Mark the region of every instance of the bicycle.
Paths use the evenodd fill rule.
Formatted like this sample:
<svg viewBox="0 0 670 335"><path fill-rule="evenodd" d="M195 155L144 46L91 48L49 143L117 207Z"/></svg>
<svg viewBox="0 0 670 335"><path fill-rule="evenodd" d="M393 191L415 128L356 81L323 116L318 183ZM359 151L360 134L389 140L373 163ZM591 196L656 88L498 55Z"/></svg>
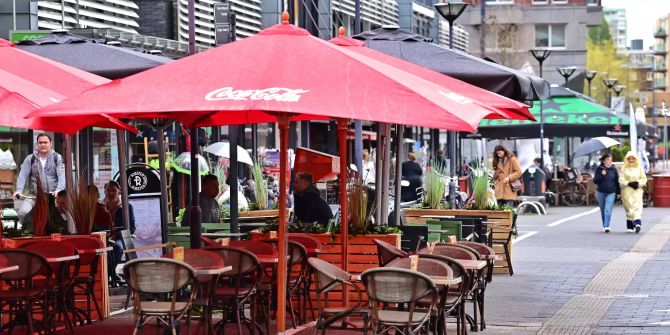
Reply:
<svg viewBox="0 0 670 335"><path fill-rule="evenodd" d="M581 176L578 170L573 168L564 168L564 176L556 187L559 198L559 202L571 207L585 205L587 197L587 189L581 182Z"/></svg>

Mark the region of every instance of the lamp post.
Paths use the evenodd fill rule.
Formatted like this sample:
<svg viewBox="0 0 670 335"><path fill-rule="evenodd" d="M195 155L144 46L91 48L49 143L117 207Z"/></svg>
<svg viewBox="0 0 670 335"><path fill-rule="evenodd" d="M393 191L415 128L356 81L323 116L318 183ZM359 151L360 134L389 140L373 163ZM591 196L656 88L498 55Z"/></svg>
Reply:
<svg viewBox="0 0 670 335"><path fill-rule="evenodd" d="M589 70L585 71L584 72L584 76L588 83L588 94L590 98L591 96L591 83L597 74L597 71Z"/></svg>
<svg viewBox="0 0 670 335"><path fill-rule="evenodd" d="M567 88L569 77L573 75L576 70L576 67L561 67L556 69L558 71L560 75L564 77L565 81L564 87L566 87Z"/></svg>
<svg viewBox="0 0 670 335"><path fill-rule="evenodd" d="M603 83L607 88L607 106L611 108L611 89L613 89L616 85L618 81L617 79L613 78L605 78L603 79Z"/></svg>
<svg viewBox="0 0 670 335"><path fill-rule="evenodd" d="M453 23L464 11L468 4L461 1L454 1L452 2L438 3L434 4L434 8L444 19L448 21L449 27L449 48L453 50ZM450 167L452 171L457 172L456 167L458 165L457 160L457 153L456 155L457 147L456 143L457 137L455 131L449 131L449 138L450 160ZM449 196L452 209L456 209L456 201L455 197L456 189L456 182L452 176L449 185Z"/></svg>
<svg viewBox="0 0 670 335"><path fill-rule="evenodd" d="M625 85L615 85L613 89L616 94L617 97L620 96L620 95L626 87Z"/></svg>
<svg viewBox="0 0 670 335"><path fill-rule="evenodd" d="M530 51L533 56L539 63L539 69L540 77L543 78L543 62L551 55L551 50L547 49L532 49ZM540 158L541 168L544 168L544 130L543 107L543 102L540 98Z"/></svg>

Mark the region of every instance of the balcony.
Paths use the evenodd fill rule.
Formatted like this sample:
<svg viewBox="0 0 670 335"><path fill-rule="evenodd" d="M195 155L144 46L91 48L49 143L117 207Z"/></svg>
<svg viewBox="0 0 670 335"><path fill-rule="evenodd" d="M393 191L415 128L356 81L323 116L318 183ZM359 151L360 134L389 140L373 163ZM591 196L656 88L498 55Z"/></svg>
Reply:
<svg viewBox="0 0 670 335"><path fill-rule="evenodd" d="M665 43L660 43L662 44L656 44L653 51L654 55L666 55L668 51L667 52L667 47Z"/></svg>
<svg viewBox="0 0 670 335"><path fill-rule="evenodd" d="M665 73L667 72L667 68L662 64L656 64L656 67L653 68L653 72L661 73Z"/></svg>
<svg viewBox="0 0 670 335"><path fill-rule="evenodd" d="M654 37L657 39L665 39L667 36L667 34L665 30L659 27L654 34Z"/></svg>
<svg viewBox="0 0 670 335"><path fill-rule="evenodd" d="M656 90L665 90L666 88L666 81L665 77L661 78L654 79L653 89Z"/></svg>

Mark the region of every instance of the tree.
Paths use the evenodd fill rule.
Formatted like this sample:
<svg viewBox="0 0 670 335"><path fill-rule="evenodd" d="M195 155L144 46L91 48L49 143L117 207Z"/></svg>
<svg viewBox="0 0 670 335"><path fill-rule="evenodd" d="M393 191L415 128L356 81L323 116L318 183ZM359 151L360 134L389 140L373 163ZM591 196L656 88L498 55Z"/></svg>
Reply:
<svg viewBox="0 0 670 335"><path fill-rule="evenodd" d="M588 27L588 34L589 40L596 44L600 44L605 41L613 41L609 30L609 26L606 20L604 20L600 26Z"/></svg>

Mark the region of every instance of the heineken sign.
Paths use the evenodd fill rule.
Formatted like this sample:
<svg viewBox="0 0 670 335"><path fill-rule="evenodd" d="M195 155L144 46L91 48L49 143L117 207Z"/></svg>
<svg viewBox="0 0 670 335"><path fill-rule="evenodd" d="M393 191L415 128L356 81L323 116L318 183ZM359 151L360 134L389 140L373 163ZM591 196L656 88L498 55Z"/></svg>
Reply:
<svg viewBox="0 0 670 335"><path fill-rule="evenodd" d="M581 114L576 114L572 113L568 114L554 113L544 113L543 118L545 124L566 124L578 126L581 125L629 125L629 119L622 119L614 115L602 115L601 113ZM537 122L522 120L490 119L485 119L480 123L480 127L493 127L500 126L523 125L529 125ZM534 116L539 124L540 121L540 116L534 114Z"/></svg>

